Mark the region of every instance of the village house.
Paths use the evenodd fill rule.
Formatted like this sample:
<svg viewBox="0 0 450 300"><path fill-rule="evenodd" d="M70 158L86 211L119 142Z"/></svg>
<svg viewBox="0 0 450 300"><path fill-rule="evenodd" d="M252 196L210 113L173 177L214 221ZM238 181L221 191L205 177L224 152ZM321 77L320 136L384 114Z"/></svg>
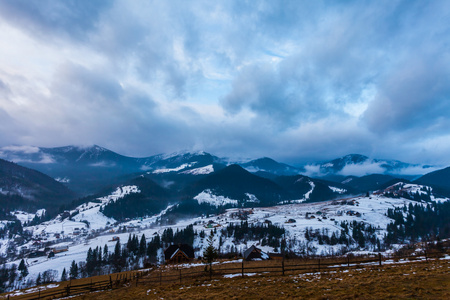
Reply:
<svg viewBox="0 0 450 300"><path fill-rule="evenodd" d="M243 255L244 259L248 261L251 260L256 259L260 259L265 260L270 259L269 255L265 252L258 248L254 245L253 245L245 251Z"/></svg>
<svg viewBox="0 0 450 300"><path fill-rule="evenodd" d="M175 263L173 264L180 263L185 263L189 262L193 259L195 258L194 251L194 249L190 246L186 244L173 244L175 245L171 245L164 251L165 259L166 264Z"/></svg>

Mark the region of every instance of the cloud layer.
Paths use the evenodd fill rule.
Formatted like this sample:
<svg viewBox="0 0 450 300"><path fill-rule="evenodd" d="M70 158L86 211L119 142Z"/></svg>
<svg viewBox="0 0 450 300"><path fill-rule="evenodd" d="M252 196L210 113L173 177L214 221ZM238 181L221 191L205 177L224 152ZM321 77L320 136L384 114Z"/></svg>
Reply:
<svg viewBox="0 0 450 300"><path fill-rule="evenodd" d="M449 164L450 144L449 119L450 105L450 3L444 0L431 2L387 1L366 2L360 1L188 1L47 1L0 1L0 37L3 45L0 50L0 146L14 145L57 146L72 144L98 144L127 155L143 156L183 149L203 150L226 156L247 157L269 156L290 163L299 163L313 159L325 160L350 153L360 153L374 157L390 158L417 163Z"/></svg>

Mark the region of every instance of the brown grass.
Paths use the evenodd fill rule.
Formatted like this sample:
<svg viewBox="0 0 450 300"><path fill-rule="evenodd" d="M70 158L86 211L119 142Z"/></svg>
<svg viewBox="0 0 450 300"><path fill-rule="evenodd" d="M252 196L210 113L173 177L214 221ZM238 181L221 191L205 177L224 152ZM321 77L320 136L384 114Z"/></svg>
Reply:
<svg viewBox="0 0 450 300"><path fill-rule="evenodd" d="M132 278L138 271L125 271L127 272L115 273L106 275L102 275L85 278L78 279L54 283L60 285L56 288L49 289L41 291L43 296L47 293L56 293L60 292L63 296L67 286L71 286L84 285L93 283L97 283L111 280L115 282L119 279ZM36 299L39 293L25 293L27 294L11 297L11 299L19 300L24 299L29 299L34 296ZM14 292L10 292L12 293L8 293L0 295L0 298L7 299L8 294L14 294ZM40 287L45 288L46 285L41 285L43 286L32 287L32 289L36 289Z"/></svg>
<svg viewBox="0 0 450 300"><path fill-rule="evenodd" d="M282 276L267 274L249 277L241 277L229 278L217 277L212 280L189 279L182 283L142 285L136 287L133 283L119 289L82 295L71 299L94 299L98 300L127 299L257 299L353 299L450 299L450 262L446 260L439 261L418 262L396 265L375 266L353 269L348 271L340 270L319 273L297 274Z"/></svg>

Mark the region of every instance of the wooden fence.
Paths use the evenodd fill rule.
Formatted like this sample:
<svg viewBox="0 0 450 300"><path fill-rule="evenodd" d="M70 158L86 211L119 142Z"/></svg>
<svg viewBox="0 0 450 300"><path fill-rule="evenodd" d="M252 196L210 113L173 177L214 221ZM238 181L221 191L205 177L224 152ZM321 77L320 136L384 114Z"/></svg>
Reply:
<svg viewBox="0 0 450 300"><path fill-rule="evenodd" d="M66 297L82 294L90 292L119 288L128 283L134 281L138 282L138 278L149 275L149 271L138 271L131 273L120 273L115 276L109 276L109 279L98 281L91 281L87 283L79 284L72 284L70 283L65 286L60 286L57 288L47 289L39 287L37 292L28 294L14 295L7 295L6 299L29 300L40 299L50 299Z"/></svg>
<svg viewBox="0 0 450 300"><path fill-rule="evenodd" d="M177 282L181 284L185 281L194 279L199 280L204 280L211 279L218 276L222 277L228 275L231 277L259 274L259 275L270 274L278 274L283 276L287 274L298 274L307 273L326 272L334 270L347 270L357 268L372 266L376 266L380 267L387 263L394 264L398 261L406 260L413 261L423 260L424 261L439 259L444 256L442 253L429 253L425 252L417 255L406 256L384 257L380 254L374 257L370 257L362 258L358 257L324 258L320 258L313 260L309 259L305 260L288 260L251 262L243 261L241 263L229 264L224 263L220 264L213 264L211 269L208 265L204 270L191 270L188 268L183 268L168 270L159 269L153 272L144 278L137 278L135 284L138 285L144 285L148 286L155 285L161 285L167 283L173 283Z"/></svg>
<svg viewBox="0 0 450 300"><path fill-rule="evenodd" d="M229 275L230 277L251 275L258 274L262 275L267 274L277 274L283 276L287 274L298 274L307 273L326 272L334 270L349 270L349 269L373 266L381 267L387 263L394 264L398 261L416 261L420 260L425 261L440 259L446 255L442 253L429 253L425 252L416 255L406 256L402 256L384 257L380 254L370 257L349 257L307 259L277 260L249 262L245 261L233 263L227 263L213 264L211 269L209 266L203 266L191 268L161 268L151 271L139 271L131 273L121 273L117 274L115 279L111 276L106 280L74 285L69 284L66 286L36 292L31 294L27 294L12 296L10 298L19 300L49 299L65 297L96 291L119 288L127 284L136 286L141 285L149 286L160 285L170 283L182 283L189 280L211 280L213 277ZM10 299L9 294L6 299Z"/></svg>

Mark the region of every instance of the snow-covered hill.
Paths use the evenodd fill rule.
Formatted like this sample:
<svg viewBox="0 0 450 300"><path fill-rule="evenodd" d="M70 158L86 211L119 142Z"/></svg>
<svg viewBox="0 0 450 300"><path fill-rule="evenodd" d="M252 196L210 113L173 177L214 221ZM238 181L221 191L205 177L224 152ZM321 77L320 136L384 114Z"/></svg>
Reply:
<svg viewBox="0 0 450 300"><path fill-rule="evenodd" d="M170 227L174 231L183 229L192 223L196 232L205 231L207 237L210 231L216 231L215 246L225 253L235 248L239 253L254 244L266 251L271 252L279 249L263 244L258 240L237 241L233 238L223 236L221 229L231 224L240 224L245 219L250 225L272 224L286 229L284 237L288 248L297 253L327 255L342 252L343 248L370 251L375 250L375 245L369 245L363 250L354 245L346 246L340 244L332 245L322 244L316 240L308 240L305 235L315 233L338 234L342 231L341 222L351 223L354 221L371 226L376 229L375 236L381 241L387 232L385 227L393 221L386 216L387 209L421 203L405 198L394 198L383 195L393 192L423 193L432 194L428 187L411 184L397 184L368 197L358 197L315 203L304 203L243 209L237 208L228 209L225 213L209 217L202 217L180 220L171 225L160 225L161 217L169 213L173 206L169 206L158 214L150 217L133 219L120 223L103 215L100 208L110 202L115 201L131 193L141 193L137 186L125 186L118 188L109 195L79 206L75 209L54 219L35 226L24 227L24 230L31 232L34 240L18 247L19 249L37 251L46 243L52 243L51 247L68 246L68 251L57 253L54 258L38 257L26 259L31 278L36 278L37 274L49 269L57 270L60 275L64 267L67 271L72 261L80 262L85 260L88 249L107 245L111 252L118 238L124 244L130 233L147 236L147 241L156 234L161 235L165 229ZM234 200L215 196L209 191L204 191L195 199L201 202L210 202L214 205L219 205L223 202L229 202ZM206 239L196 235L194 242L197 256L201 256L203 250L206 246ZM5 254L10 239L1 240L0 252ZM433 197L432 201L449 201L446 199ZM20 259L7 263L19 265ZM255 200L254 195L248 195L250 201Z"/></svg>

